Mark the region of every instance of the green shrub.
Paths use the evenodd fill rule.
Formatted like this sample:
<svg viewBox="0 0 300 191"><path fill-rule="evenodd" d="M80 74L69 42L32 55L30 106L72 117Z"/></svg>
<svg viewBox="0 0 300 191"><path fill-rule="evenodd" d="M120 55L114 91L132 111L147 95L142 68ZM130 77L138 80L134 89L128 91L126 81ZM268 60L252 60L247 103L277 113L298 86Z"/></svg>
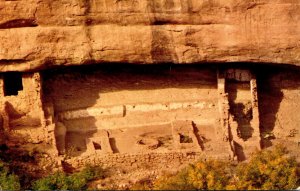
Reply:
<svg viewBox="0 0 300 191"><path fill-rule="evenodd" d="M296 189L300 184L300 180L299 165L294 158L289 156L286 148L279 146L272 150L266 150L256 153L249 162L240 163L236 165L215 160L205 161L200 161L180 171L174 175L164 175L154 181L152 189L161 190L219 190L223 189L234 190L236 189L241 190L255 189L268 190L281 190ZM140 187L144 185L136 185Z"/></svg>
<svg viewBox="0 0 300 191"><path fill-rule="evenodd" d="M230 178L229 174L229 170L230 164L220 161L211 160L209 161L200 161L193 165L191 165L174 176L170 175L166 175L155 181L154 185L154 189L163 190L198 190L203 189L207 190L207 189L211 190L222 189L228 184Z"/></svg>
<svg viewBox="0 0 300 191"><path fill-rule="evenodd" d="M33 183L33 187L31 187L35 190L79 190L86 189L87 185L88 182L94 179L98 178L102 178L104 177L102 168L98 167L86 167L86 168L79 172L69 175L66 174L62 172L58 172L54 174L44 178L38 180Z"/></svg>
<svg viewBox="0 0 300 191"><path fill-rule="evenodd" d="M249 163L241 163L238 167L236 172L237 176L236 182L233 188L240 189L252 189L275 190L283 190L294 189L299 186L299 172L298 165L294 157L289 157L287 151L284 147L278 146L273 150L267 150L259 152L251 159Z"/></svg>
<svg viewBox="0 0 300 191"><path fill-rule="evenodd" d="M18 176L10 172L8 165L0 161L0 182L1 190L20 190L21 187L20 184Z"/></svg>

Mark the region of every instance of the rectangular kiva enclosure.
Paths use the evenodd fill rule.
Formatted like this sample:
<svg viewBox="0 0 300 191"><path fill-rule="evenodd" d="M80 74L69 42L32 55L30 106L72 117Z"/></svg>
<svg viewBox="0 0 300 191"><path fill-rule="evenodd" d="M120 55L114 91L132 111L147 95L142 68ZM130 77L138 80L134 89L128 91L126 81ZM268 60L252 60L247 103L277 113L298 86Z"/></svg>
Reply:
<svg viewBox="0 0 300 191"><path fill-rule="evenodd" d="M57 148L60 154L68 153L72 156L79 156L83 154L95 154L104 155L110 153L122 153L173 152L187 150L211 153L228 156L230 149L230 144L224 141L223 129L220 119L220 115L217 73L215 68L171 66L132 66L130 67L107 67L84 70L65 71L54 74L50 72L45 74L44 85L45 105L51 108L56 127L56 138Z"/></svg>

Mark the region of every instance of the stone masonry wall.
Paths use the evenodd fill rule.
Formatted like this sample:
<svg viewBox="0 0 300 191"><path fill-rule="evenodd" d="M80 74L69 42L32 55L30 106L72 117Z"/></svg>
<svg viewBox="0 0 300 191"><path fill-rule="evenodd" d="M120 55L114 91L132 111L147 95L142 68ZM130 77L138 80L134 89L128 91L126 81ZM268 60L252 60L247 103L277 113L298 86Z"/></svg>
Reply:
<svg viewBox="0 0 300 191"><path fill-rule="evenodd" d="M22 142L26 142L37 143L42 142L46 140L44 113L42 106L42 100L41 98L42 90L41 78L39 73L25 73L20 75L22 87L22 89L18 91L17 95L4 95L4 86L3 75L0 80L2 86L0 87L1 101L2 108L1 112L3 124L2 123L3 128L10 137L16 135L19 137L17 141ZM5 84L7 85L16 86L16 84Z"/></svg>
<svg viewBox="0 0 300 191"><path fill-rule="evenodd" d="M229 158L221 157L214 156L216 157L207 156L202 152L196 152L190 151L192 152L182 152L160 153L151 153L129 154L108 154L103 156L95 155L84 156L70 159L63 161L67 164L71 166L76 169L86 166L88 164L99 165L103 167L116 167L135 168L139 168L147 166L150 168L165 169L174 165L189 164L201 159L206 159L217 158L223 160L229 160Z"/></svg>

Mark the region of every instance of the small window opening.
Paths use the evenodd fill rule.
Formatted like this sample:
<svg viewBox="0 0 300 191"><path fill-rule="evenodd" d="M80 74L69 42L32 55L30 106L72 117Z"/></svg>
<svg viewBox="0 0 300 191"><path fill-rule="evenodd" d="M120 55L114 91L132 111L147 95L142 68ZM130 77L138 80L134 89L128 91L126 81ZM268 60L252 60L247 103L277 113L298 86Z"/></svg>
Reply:
<svg viewBox="0 0 300 191"><path fill-rule="evenodd" d="M93 142L93 143L95 150L101 150L101 144L96 142Z"/></svg>
<svg viewBox="0 0 300 191"><path fill-rule="evenodd" d="M4 73L3 77L4 85L4 96L7 96L18 95L18 91L24 90L23 89L22 78L22 74L17 72L7 72L9 73Z"/></svg>
<svg viewBox="0 0 300 191"><path fill-rule="evenodd" d="M180 143L193 143L193 142L192 138L186 135L180 134L179 133L180 137Z"/></svg>

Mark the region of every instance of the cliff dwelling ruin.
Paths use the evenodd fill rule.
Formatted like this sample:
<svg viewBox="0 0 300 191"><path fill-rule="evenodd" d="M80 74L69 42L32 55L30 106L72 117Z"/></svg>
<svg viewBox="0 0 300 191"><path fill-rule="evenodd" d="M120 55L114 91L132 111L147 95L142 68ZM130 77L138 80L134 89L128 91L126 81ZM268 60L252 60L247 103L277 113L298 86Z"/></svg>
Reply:
<svg viewBox="0 0 300 191"><path fill-rule="evenodd" d="M297 110L299 106L297 102L300 92L298 88L300 84L299 71L288 68L264 66L267 72L262 72L253 66L244 67L213 65L191 65L187 66L173 65L142 66L130 65L125 68L119 65L105 66L92 66L85 66L46 70L40 72L6 73L1 76L2 114L2 130L9 133L9 138L25 145L31 143L36 144L44 142L49 145L48 151L53 157L68 156L63 162L77 168L89 163L93 163L110 166L121 164L133 165L142 161L165 163L170 156L175 162L184 163L203 157L210 157L231 160L243 161L250 157L252 153L260 149L271 146L273 143L283 141L291 147L296 147L299 141L298 124L300 119ZM282 117L288 122L283 130L281 124ZM10 81L12 77L17 80L13 83Z"/></svg>
<svg viewBox="0 0 300 191"><path fill-rule="evenodd" d="M283 144L300 160L300 102L300 3L294 0L98 0L6 0L0 2L0 136L0 149L4 145L10 149L25 150L33 154L37 150L41 159L36 172L69 171L77 170L89 164L106 167L141 168L154 170L175 169L199 159L215 158L225 160L244 161L249 159L255 151L272 147L277 144Z"/></svg>

